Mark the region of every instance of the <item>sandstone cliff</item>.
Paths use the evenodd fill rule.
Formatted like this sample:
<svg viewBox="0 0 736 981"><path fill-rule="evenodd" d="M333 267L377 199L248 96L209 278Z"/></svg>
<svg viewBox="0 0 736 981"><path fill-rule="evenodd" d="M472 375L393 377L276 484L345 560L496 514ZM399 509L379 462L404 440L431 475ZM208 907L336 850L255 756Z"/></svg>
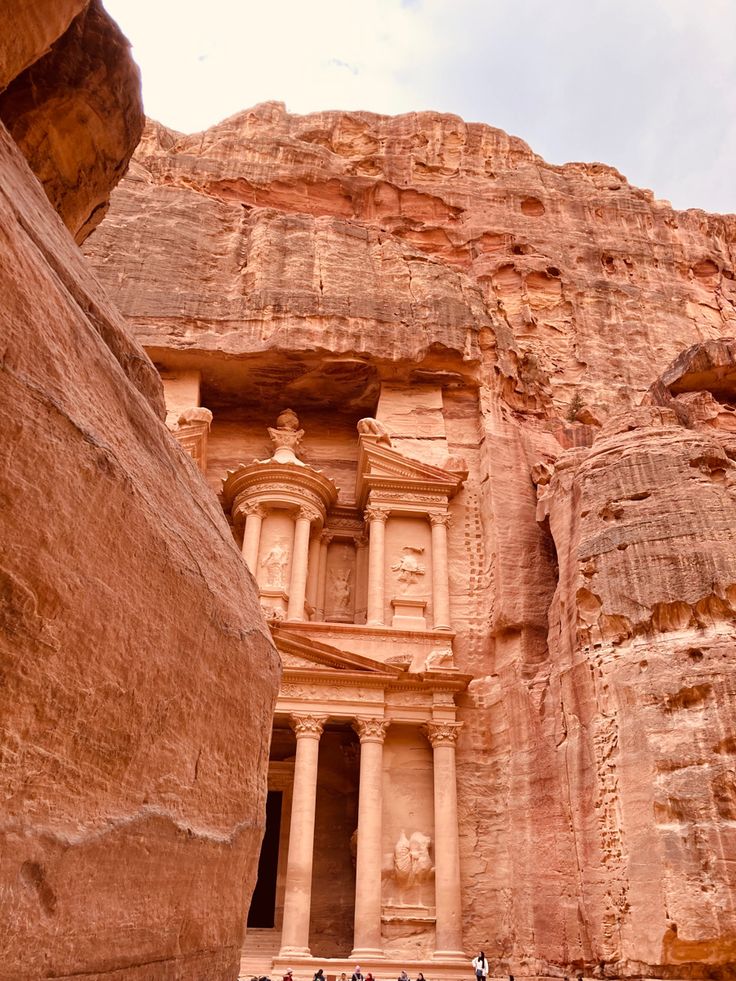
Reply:
<svg viewBox="0 0 736 981"><path fill-rule="evenodd" d="M730 977L734 960L734 677L733 454L728 428L736 393L729 345L715 353L707 345L736 331L735 217L675 211L604 164L547 165L520 140L492 128L433 113L387 118L365 113L323 113L299 118L267 103L190 137L150 123L127 176L115 193L109 217L86 246L91 262L143 345L174 365L206 364L212 397L234 400L246 390L240 366L259 358L265 402L286 390L316 404L369 405L379 382L443 384L449 449L466 457L472 471L458 507L460 530L450 544L456 572L454 603L458 667L475 675L466 699L459 762L466 946L484 946L500 969L519 974L581 972L668 977ZM674 359L693 344L688 372Z"/></svg>
<svg viewBox="0 0 736 981"><path fill-rule="evenodd" d="M82 4L5 4L0 15L0 62L3 84L25 69L0 98L1 112L19 141L0 123L0 415L3 437L0 447L0 797L0 977L12 981L45 977L221 980L234 977L262 829L270 718L278 679L277 661L247 574L216 501L163 425L162 387L154 368L102 291L43 190L76 235L83 237L133 149L140 104L137 75L118 32L95 3L74 18ZM103 120L91 128L85 106L107 107Z"/></svg>

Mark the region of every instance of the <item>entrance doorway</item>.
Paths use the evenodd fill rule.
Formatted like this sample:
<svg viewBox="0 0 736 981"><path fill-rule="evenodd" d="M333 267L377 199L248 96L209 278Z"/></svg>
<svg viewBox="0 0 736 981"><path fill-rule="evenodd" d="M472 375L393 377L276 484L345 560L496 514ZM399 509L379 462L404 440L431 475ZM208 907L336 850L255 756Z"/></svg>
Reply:
<svg viewBox="0 0 736 981"><path fill-rule="evenodd" d="M257 880L248 914L247 928L274 928L275 921L276 890L283 795L282 791L269 790L267 794L266 807L266 827L259 858Z"/></svg>

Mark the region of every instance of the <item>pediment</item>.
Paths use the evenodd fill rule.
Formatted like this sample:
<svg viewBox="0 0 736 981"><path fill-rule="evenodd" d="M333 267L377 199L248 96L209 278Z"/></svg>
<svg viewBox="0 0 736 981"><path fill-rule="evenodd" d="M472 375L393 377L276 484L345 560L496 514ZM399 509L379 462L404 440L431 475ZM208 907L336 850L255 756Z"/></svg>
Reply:
<svg viewBox="0 0 736 981"><path fill-rule="evenodd" d="M387 677L397 677L402 674L402 667L388 665L364 656L345 651L320 643L305 635L293 630L274 627L272 631L273 638L286 671L306 671L319 674L339 672Z"/></svg>
<svg viewBox="0 0 736 981"><path fill-rule="evenodd" d="M297 655L287 651L279 650L280 657L283 667L294 669L306 669L322 671L334 670L334 667L329 667L323 663L305 656Z"/></svg>
<svg viewBox="0 0 736 981"><path fill-rule="evenodd" d="M383 444L361 439L358 463L358 473L356 495L359 504L363 505L370 490L376 488L401 487L417 489L449 498L459 491L466 475L444 469L410 458Z"/></svg>

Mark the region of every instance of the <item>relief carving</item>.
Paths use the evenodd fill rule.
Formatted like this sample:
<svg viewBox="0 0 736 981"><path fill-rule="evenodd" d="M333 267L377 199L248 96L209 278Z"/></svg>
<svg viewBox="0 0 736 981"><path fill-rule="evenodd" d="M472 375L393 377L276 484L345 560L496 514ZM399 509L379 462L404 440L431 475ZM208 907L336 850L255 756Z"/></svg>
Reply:
<svg viewBox="0 0 736 981"><path fill-rule="evenodd" d="M391 438L385 426L379 421L372 417L366 417L358 421L357 428L359 435L368 435L378 437L377 444L380 445L392 446Z"/></svg>
<svg viewBox="0 0 736 981"><path fill-rule="evenodd" d="M285 584L285 572L289 557L289 553L286 547L287 542L283 539L277 539L260 563L261 568L265 569L266 581L266 586L270 588L284 588Z"/></svg>
<svg viewBox="0 0 736 981"><path fill-rule="evenodd" d="M407 890L430 879L434 871L429 852L431 838L419 831L415 831L408 839L403 829L394 849L394 863L393 876L396 883L400 888Z"/></svg>
<svg viewBox="0 0 736 981"><path fill-rule="evenodd" d="M418 560L417 555L423 554L424 550L423 546L405 545L401 549L402 554L391 567L392 571L396 572L398 582L402 584L401 591L405 592L412 586L419 582L421 577L426 574L426 566Z"/></svg>
<svg viewBox="0 0 736 981"><path fill-rule="evenodd" d="M336 613L346 615L350 612L350 608L352 597L352 587L350 583L352 572L351 568L336 568L331 571L330 577L332 601L332 607Z"/></svg>
<svg viewBox="0 0 736 981"><path fill-rule="evenodd" d="M453 650L449 647L444 647L431 650L425 661L424 669L428 671L454 667L453 658Z"/></svg>

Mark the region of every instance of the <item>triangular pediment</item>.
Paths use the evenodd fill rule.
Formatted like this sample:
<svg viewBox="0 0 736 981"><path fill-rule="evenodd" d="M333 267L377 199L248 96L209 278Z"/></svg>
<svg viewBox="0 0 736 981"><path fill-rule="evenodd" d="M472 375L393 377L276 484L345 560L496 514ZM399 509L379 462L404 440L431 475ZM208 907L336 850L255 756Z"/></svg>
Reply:
<svg viewBox="0 0 736 981"><path fill-rule="evenodd" d="M273 638L280 655L285 671L307 671L311 673L341 672L367 675L397 677L402 673L402 668L380 662L366 656L340 650L331 646L323 644L306 635L288 628L273 627L272 632Z"/></svg>
<svg viewBox="0 0 736 981"><path fill-rule="evenodd" d="M279 649L279 654L283 668L296 669L307 669L321 671L335 670L335 665L327 665L313 658L295 654L289 651Z"/></svg>
<svg viewBox="0 0 736 981"><path fill-rule="evenodd" d="M450 471L408 457L385 445L362 437L360 441L356 495L359 505L363 505L371 489L400 487L434 493L440 497L451 498L459 491L467 474Z"/></svg>

